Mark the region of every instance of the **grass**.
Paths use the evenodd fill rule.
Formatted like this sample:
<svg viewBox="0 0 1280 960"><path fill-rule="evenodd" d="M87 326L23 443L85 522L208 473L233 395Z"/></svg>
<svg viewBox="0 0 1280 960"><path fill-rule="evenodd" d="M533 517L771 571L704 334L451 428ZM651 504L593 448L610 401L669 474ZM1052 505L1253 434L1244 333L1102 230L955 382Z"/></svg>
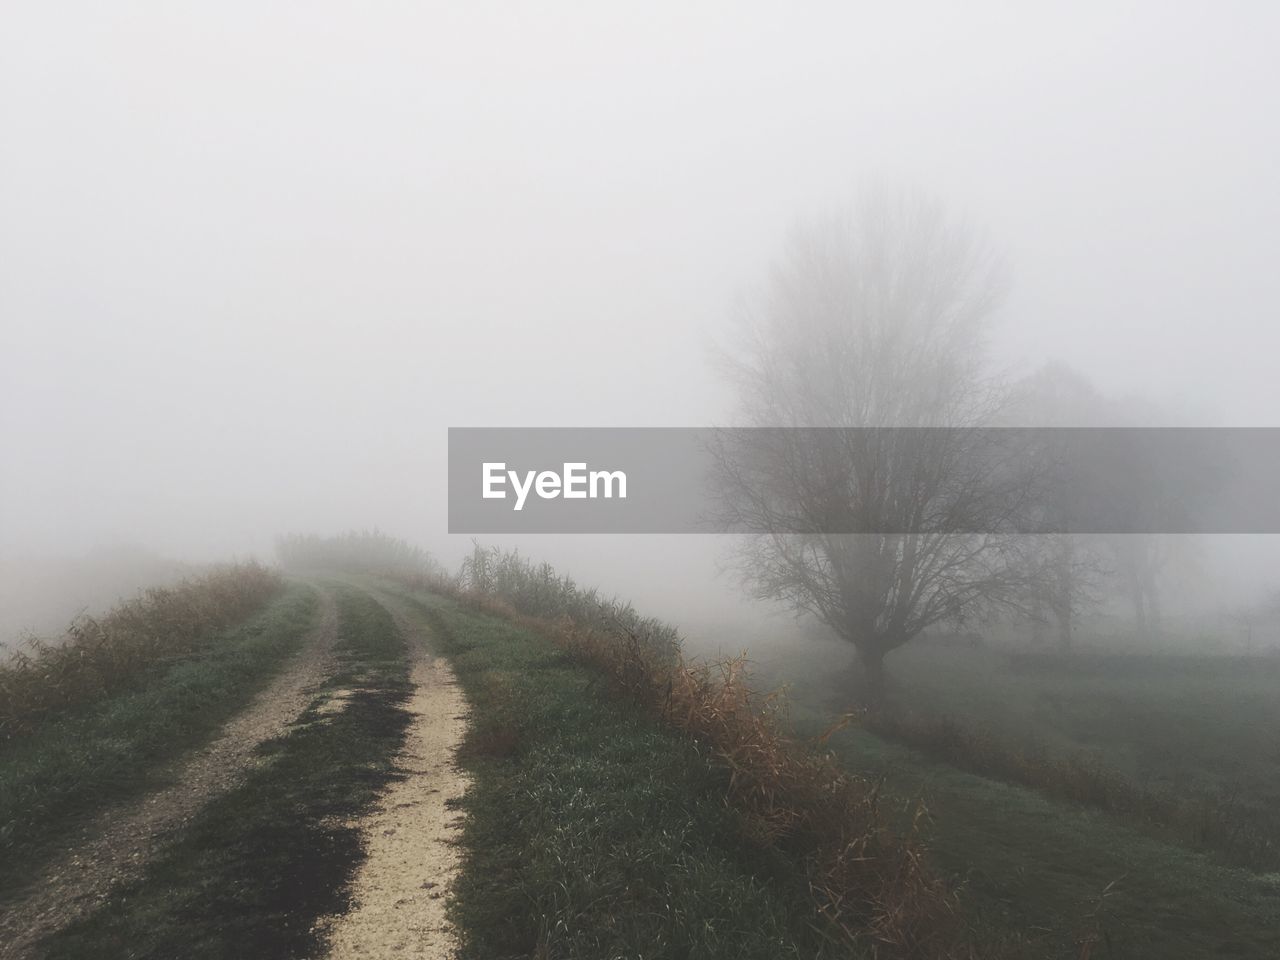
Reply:
<svg viewBox="0 0 1280 960"><path fill-rule="evenodd" d="M1088 751L1140 783L1167 787L1187 796L1236 792L1266 806L1280 805L1280 756L1273 732L1280 727L1280 661L1276 658L1086 655L1008 655L993 651L905 650L892 667L904 701L932 704L935 712L993 730L1017 729L1053 748Z"/></svg>
<svg viewBox="0 0 1280 960"><path fill-rule="evenodd" d="M1241 803L1238 794L1198 792L1186 796L1167 785L1141 782L1108 763L1096 751L1046 746L1043 742L1027 741L1026 735L1016 739L942 715L899 708L873 712L862 719L865 726L880 737L906 745L965 771L1033 788L1048 795L1111 813L1149 829L1153 835L1217 854L1226 862L1265 870L1280 867L1280 811L1267 805Z"/></svg>
<svg viewBox="0 0 1280 960"><path fill-rule="evenodd" d="M531 630L447 599L419 596L471 702L473 721L461 755L473 782L465 797L464 862L450 910L463 938L463 958L549 957L588 960L611 957L676 958L699 957L814 958L850 955L823 931L801 866L773 851L746 841L742 817L725 802L728 779L697 743L662 727L645 709L612 696L604 679Z"/></svg>
<svg viewBox="0 0 1280 960"><path fill-rule="evenodd" d="M1069 801L1051 784L1028 789L998 763L989 777L970 769L985 756L967 746L948 754L941 739L927 741L925 752L854 726L834 734L828 742L849 768L885 778L885 791L900 798L924 796L934 823L927 838L932 857L959 883L979 925L1024 931L1034 942L1034 955L1053 960L1084 957L1135 960L1198 960L1205 957L1271 958L1280 955L1280 872L1229 864L1218 848L1195 847L1184 837L1098 803ZM993 750L1038 751L1049 761L1078 756L1134 789L1205 789L1222 771L1247 772L1265 785L1270 762L1262 742L1278 728L1243 729L1269 715L1270 675L1248 677L1242 664L1119 658L1112 665L1092 657L1070 665L1043 658L1011 658L992 651L958 651L920 648L893 662L896 700L958 723L969 737L976 730L1003 731ZM815 734L829 726L836 700L829 680L805 669L802 650L791 657L792 715L802 730ZM770 681L789 679L782 669L769 670Z"/></svg>
<svg viewBox="0 0 1280 960"><path fill-rule="evenodd" d="M100 618L78 616L55 643L34 638L0 665L0 742L19 740L64 713L137 687L173 660L202 650L210 633L235 625L262 609L282 589L283 581L279 574L254 562L224 566L203 576L185 580L174 586L152 588L122 603Z"/></svg>
<svg viewBox="0 0 1280 960"><path fill-rule="evenodd" d="M317 600L313 590L295 584L264 612L236 628L209 635L180 659L168 659L137 675L131 689L110 698L63 711L28 735L0 746L0 891L8 892L31 878L34 868L80 825L112 803L162 786L168 777L167 762L207 740L266 683L312 624Z"/></svg>
<svg viewBox="0 0 1280 960"><path fill-rule="evenodd" d="M323 692L291 733L263 745L262 762L242 785L208 803L173 846L151 865L142 879L115 892L103 906L42 944L49 958L284 958L316 956L322 937L314 928L317 919L346 910L348 883L363 855L358 828L351 822L368 809L386 784L399 775L393 764L411 718L403 704L411 692L405 646L387 612L367 594L345 587L338 589L341 669L326 685L326 691L354 690L344 709L330 713L321 709L328 695Z"/></svg>
<svg viewBox="0 0 1280 960"><path fill-rule="evenodd" d="M1031 790L963 772L861 730L841 730L829 741L846 764L863 771L877 771L886 777L886 790L903 797L925 796L935 823L928 840L932 856L960 882L979 923L1024 931L1036 945L1034 955L1051 960L1085 957L1133 960L1200 960L1205 957L1272 958L1280 955L1280 873L1262 874L1217 863L1212 857L1154 837L1115 818L1055 800Z"/></svg>
<svg viewBox="0 0 1280 960"><path fill-rule="evenodd" d="M824 752L792 738L768 699L755 696L736 660L710 665L684 660L677 632L667 624L638 615L629 605L607 599L517 554L477 547L456 580L436 583L436 588L476 609L498 614L547 639L576 663L596 670L614 697L639 706L666 728L693 740L704 750L708 763L727 774L724 801L741 821L743 840L802 867L813 913L820 917L825 931L842 941L850 953L872 953L881 958L946 958L1006 955L1016 944L1016 938L974 939L952 891L931 870L911 824L898 831L887 826L876 783L833 762ZM411 587L418 585L413 577L401 580Z"/></svg>
<svg viewBox="0 0 1280 960"><path fill-rule="evenodd" d="M450 903L465 958L732 957L756 958L873 956L869 939L852 951L822 915L813 879L824 848L807 843L833 822L825 796L773 790L761 752L793 742L746 734L734 683L691 670L669 675L626 652L638 636L622 627L609 650L605 627L491 613L502 605L411 593L471 700L474 715L461 756L473 782L464 799L463 868ZM878 782L889 833L901 837L917 822L915 798L925 797L929 861L960 898L931 902L964 905L967 943L999 943L1036 960L1190 960L1212 956L1262 960L1280 955L1280 873L1240 868L1167 837L1087 796L1069 802L1053 784L1019 785L1016 770L965 770L986 747L951 743L951 763L855 727L831 730L830 690L817 681L799 685L791 714L805 733L828 732L825 743L858 783ZM315 955L322 945L313 921L346 908L344 891L362 852L352 822L396 773L392 761L407 725L405 653L388 615L373 599L352 586L340 594L347 664L332 686L360 688L346 710L329 716L315 708L298 730L271 744L245 786L212 802L143 879L45 945L53 957L292 957ZM1048 758L1083 755L1135 784L1198 796L1239 783L1259 810L1270 795L1277 694L1265 666L1152 658L1050 660L931 649L912 651L893 663L897 691L969 730L1002 729L1009 745L1034 743ZM563 603L564 586L535 568L516 585L539 605ZM911 910L919 901L883 896L878 892L850 915L886 902ZM875 853L884 864L916 862L919 846L893 846L906 860ZM927 909L910 929L937 932ZM891 948L884 941L877 955L918 956Z"/></svg>
<svg viewBox="0 0 1280 960"><path fill-rule="evenodd" d="M865 721L870 730L967 771L1034 788L1052 796L1113 813L1194 850L1210 850L1226 862L1262 870L1280 870L1280 754L1273 731L1280 728L1280 663L1273 657L1242 658L1080 653L1073 655L1012 653L922 645L897 652L892 663L892 696L888 707ZM815 644L763 668L765 683L792 683L794 699L820 709L838 706L849 675L830 669L844 651Z"/></svg>
<svg viewBox="0 0 1280 960"><path fill-rule="evenodd" d="M1080 795L1073 803L1054 795L1084 782L1073 774L1034 789L965 771L855 727L832 732L827 742L848 770L882 779L887 808L901 810L898 827L906 830L914 797L924 796L930 813L927 839L932 859L960 891L974 939L1008 944L1019 955L1057 960L1105 957L1172 960L1222 956L1263 959L1280 955L1280 874L1230 865L1133 819L1101 812L1107 797ZM1157 789L1158 776L1190 792L1251 772L1265 788L1267 764L1274 761L1274 723L1255 729L1253 724L1269 721L1277 694L1268 665L1143 658L1083 658L1064 664L982 651L919 650L895 662L897 695L960 715L962 724L998 724L1010 746L1032 742L1046 751L1048 765L1066 756L1114 775L1125 789ZM830 658L826 658L792 709L806 731L815 735L831 726ZM522 750L520 738L508 729L494 729L486 739L502 755ZM540 602L555 601L554 590L543 590ZM538 955L558 955L555 943Z"/></svg>

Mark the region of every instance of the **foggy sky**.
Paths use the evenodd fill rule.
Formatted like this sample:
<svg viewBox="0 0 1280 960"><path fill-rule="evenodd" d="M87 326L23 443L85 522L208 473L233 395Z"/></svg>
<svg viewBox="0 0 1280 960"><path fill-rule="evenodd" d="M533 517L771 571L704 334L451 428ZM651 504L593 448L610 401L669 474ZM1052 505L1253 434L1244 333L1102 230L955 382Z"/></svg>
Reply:
<svg viewBox="0 0 1280 960"><path fill-rule="evenodd" d="M730 408L707 363L707 343L724 336L735 299L763 280L794 219L832 209L870 179L918 185L965 212L1007 252L1014 284L992 346L1000 364L1016 374L1055 358L1078 368L1109 394L1141 394L1172 407L1185 424L1279 425L1280 181L1280 9L1268 3L874 4L47 3L9 4L0 43L0 555L71 552L122 539L190 560L267 551L277 531L379 526L453 557L466 538L446 539L443 459L448 425L705 425L726 421ZM660 552L670 590L709 574L714 544L559 538L533 548L619 590Z"/></svg>

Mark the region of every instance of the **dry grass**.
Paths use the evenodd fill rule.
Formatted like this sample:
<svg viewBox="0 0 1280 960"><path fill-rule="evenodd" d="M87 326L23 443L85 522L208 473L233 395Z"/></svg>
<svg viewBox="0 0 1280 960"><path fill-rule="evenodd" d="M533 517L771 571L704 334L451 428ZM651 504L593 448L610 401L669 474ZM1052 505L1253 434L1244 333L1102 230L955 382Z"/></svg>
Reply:
<svg viewBox="0 0 1280 960"><path fill-rule="evenodd" d="M166 661L191 654L210 633L235 624L262 608L284 585L279 574L254 562L228 566L172 586L149 589L99 618L80 616L70 624L63 637L48 642L33 637L0 668L0 742L21 736L35 729L42 720L60 711L98 700L128 686L149 670Z"/></svg>

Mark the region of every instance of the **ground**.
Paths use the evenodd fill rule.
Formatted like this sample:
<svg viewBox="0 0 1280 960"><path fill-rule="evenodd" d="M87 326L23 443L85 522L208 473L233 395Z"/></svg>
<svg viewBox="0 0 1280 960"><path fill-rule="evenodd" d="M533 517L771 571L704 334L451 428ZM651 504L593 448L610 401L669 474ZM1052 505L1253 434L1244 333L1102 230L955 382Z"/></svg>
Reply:
<svg viewBox="0 0 1280 960"><path fill-rule="evenodd" d="M262 956L382 956L403 944L407 956L450 957L455 941L444 914L444 896L457 869L456 814L450 807L465 786L453 759L465 725L467 706L446 662L434 655L426 624L395 597L342 583L320 583L300 588L316 593L312 625L288 655L278 659L269 682L205 742L159 764L167 769L144 782L164 784L109 804L87 817L68 817L62 843L32 850L25 883L6 890L0 957L215 956ZM269 640L288 643L289 631L266 629ZM226 676L222 696L235 700L237 684Z"/></svg>
<svg viewBox="0 0 1280 960"><path fill-rule="evenodd" d="M836 957L846 955L822 934L800 866L745 841L741 822L725 802L727 772L698 745L608 689L601 677L532 630L454 600L373 580L316 578L297 582L262 615L105 704L52 723L0 757L0 816L6 855L0 878L0 958L461 957ZM1265 659L1069 658L919 647L890 662L894 699L980 735L982 749L1082 758L1137 790L1158 789L1193 804L1231 798L1227 822L1254 831L1247 849L1214 833L1064 795L1061 781L1024 782L957 741L907 743L855 721L823 742L850 771L879 778L904 817L924 799L929 858L960 890L962 907L993 943L1014 932L1029 959L1070 960L1083 956L1152 960L1280 957L1280 869L1268 840L1280 787L1280 666ZM829 653L802 649L756 668L761 684L790 680L790 717L802 735L828 729L840 708Z"/></svg>

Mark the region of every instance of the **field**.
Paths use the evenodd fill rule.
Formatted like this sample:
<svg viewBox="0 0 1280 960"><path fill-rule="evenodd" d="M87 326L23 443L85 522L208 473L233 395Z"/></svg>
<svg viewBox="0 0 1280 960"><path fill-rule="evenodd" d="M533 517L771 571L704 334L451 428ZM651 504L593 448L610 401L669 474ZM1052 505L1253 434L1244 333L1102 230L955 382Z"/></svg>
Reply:
<svg viewBox="0 0 1280 960"><path fill-rule="evenodd" d="M642 705L619 697L605 677L537 632L445 597L368 578L324 575L295 582L259 616L206 640L120 691L70 709L58 723L35 730L1 757L8 780L9 884L3 891L6 957L299 957L377 953L346 922L369 905L354 898L378 848L368 832L391 785L408 784L407 808L439 790L438 765L403 753L409 729L421 719L407 708L421 682L417 664L447 656L470 703L470 727L456 754L471 784L452 818L466 823L459 841L409 812L398 827L436 844L457 845L463 856L456 881L425 859L397 866L408 886L393 908L420 917L447 906L461 956L644 956L842 957L851 955L819 922L801 865L744 838L744 820L724 802L728 776L695 742L666 727ZM69 786L60 794L28 772L52 767ZM420 922L396 949L425 943Z"/></svg>
<svg viewBox="0 0 1280 960"><path fill-rule="evenodd" d="M848 651L817 639L762 646L747 672L684 660L674 630L516 555L478 549L453 581L401 549L408 571L378 576L378 538L358 541L361 559L348 574L330 543L294 540L291 547L319 567L260 593L253 573L236 624L224 605L208 606L211 630L189 615L173 633L145 627L175 608L168 592L102 621L91 675L61 652L18 668L24 693L11 701L9 736L0 755L2 957L344 957L413 951L465 958L707 957L1040 960L1268 958L1280 955L1280 883L1275 812L1280 795L1280 664L1273 658L1051 655L925 642L892 658L890 697L878 712L847 716ZM743 679L760 691L785 683L783 699L760 698Z"/></svg>
<svg viewBox="0 0 1280 960"><path fill-rule="evenodd" d="M896 796L924 798L933 819L928 843L936 859L966 890L971 904L985 922L1031 931L1043 957L1069 957L1089 942L1094 956L1170 958L1280 956L1280 873L1278 867L1280 773L1280 666L1274 658L1196 658L1179 656L1031 655L924 644L900 651L892 661L892 703L885 718L868 717L831 737L829 744L849 767L881 774ZM822 668L841 651L820 647L757 664L757 683L789 683L793 719L801 730L818 733L839 709L847 674Z"/></svg>

